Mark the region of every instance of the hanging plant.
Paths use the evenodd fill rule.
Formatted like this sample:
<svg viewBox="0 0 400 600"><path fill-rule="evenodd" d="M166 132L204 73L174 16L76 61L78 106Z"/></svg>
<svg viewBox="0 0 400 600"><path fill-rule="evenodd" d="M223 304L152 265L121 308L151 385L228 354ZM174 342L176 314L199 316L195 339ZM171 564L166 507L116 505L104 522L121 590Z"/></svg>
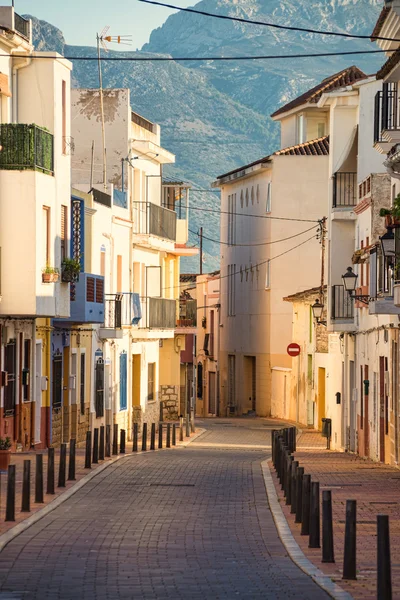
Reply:
<svg viewBox="0 0 400 600"><path fill-rule="evenodd" d="M62 277L62 281L66 283L71 283L79 281L79 277L81 270L81 263L79 259L71 258L65 258L62 263L62 271L61 269Z"/></svg>
<svg viewBox="0 0 400 600"><path fill-rule="evenodd" d="M400 194L398 194L394 200L393 205L391 209L381 208L379 214L381 217L385 217L385 223L387 228L400 227Z"/></svg>

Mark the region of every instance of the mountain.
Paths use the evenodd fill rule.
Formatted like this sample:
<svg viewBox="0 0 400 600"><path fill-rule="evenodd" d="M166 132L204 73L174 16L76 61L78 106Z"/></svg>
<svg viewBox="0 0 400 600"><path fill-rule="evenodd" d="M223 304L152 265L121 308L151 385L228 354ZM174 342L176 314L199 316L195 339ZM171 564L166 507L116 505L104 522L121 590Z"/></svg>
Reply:
<svg viewBox="0 0 400 600"><path fill-rule="evenodd" d="M132 108L147 118L161 125L163 146L176 154L176 166L168 167L167 174L193 183L194 190L206 190L217 175L266 155L279 146L279 129L268 116L277 107L295 97L325 77L351 64L356 64L366 72L373 73L383 61L382 57L361 55L342 57L250 61L158 62L103 62L103 84L108 87L128 87L131 91ZM274 29L212 18L180 11L169 17L163 26L153 31L149 41L140 52L124 52L122 56L145 57L165 55L179 57L276 55L376 49L368 40L356 40ZM349 32L366 35L371 33L382 4L379 0L268 0L203 0L195 7L205 11L292 26ZM61 32L50 24L32 17L35 46L41 50L55 50L69 57L96 56L95 48L67 45ZM191 214L191 243L198 243L197 230L207 214L205 236L219 240L218 214L193 210ZM93 62L73 61L73 85L77 87L98 87L98 74ZM219 209L218 194L201 191L191 191L191 206ZM219 260L219 244L205 239L206 262L205 271L217 268ZM183 264L183 270L197 271L199 262L191 260ZM121 55L111 51L108 56Z"/></svg>

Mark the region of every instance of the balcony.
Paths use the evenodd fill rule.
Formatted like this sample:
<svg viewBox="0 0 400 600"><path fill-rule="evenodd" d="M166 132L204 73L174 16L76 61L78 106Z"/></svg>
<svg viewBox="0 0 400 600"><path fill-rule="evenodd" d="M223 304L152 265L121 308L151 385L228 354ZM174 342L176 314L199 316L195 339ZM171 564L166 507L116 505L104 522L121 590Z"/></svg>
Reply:
<svg viewBox="0 0 400 600"><path fill-rule="evenodd" d="M345 290L344 285L333 285L331 288L331 312L330 316L332 321L353 321L354 317L354 302L351 297L349 293Z"/></svg>
<svg viewBox="0 0 400 600"><path fill-rule="evenodd" d="M105 294L105 309L103 326L99 331L99 335L101 339L122 339L123 335L123 327L138 325L142 318L142 310L139 295L134 293L118 293L114 294Z"/></svg>
<svg viewBox="0 0 400 600"><path fill-rule="evenodd" d="M382 91L378 92L375 97L374 124L374 146L379 152L384 153L389 152L393 145L400 142L400 116L398 92L398 88L397 83L384 83Z"/></svg>
<svg viewBox="0 0 400 600"><path fill-rule="evenodd" d="M357 172L336 172L333 177L333 208L350 208L356 206L357 202Z"/></svg>
<svg viewBox="0 0 400 600"><path fill-rule="evenodd" d="M31 35L30 20L27 20L15 12L14 7L12 6L0 6L0 26L11 31L15 31L22 36L29 42L31 42Z"/></svg>
<svg viewBox="0 0 400 600"><path fill-rule="evenodd" d="M14 12L14 29L19 33L28 39L30 38L30 21L25 19L21 16L18 14Z"/></svg>
<svg viewBox="0 0 400 600"><path fill-rule="evenodd" d="M80 273L79 281L70 284L70 318L65 321L72 323L103 323L105 307L104 298L104 277L87 273Z"/></svg>
<svg viewBox="0 0 400 600"><path fill-rule="evenodd" d="M146 297L148 298L141 298L143 308L144 317L139 327L150 329L168 329L175 330L177 319L177 301L173 299Z"/></svg>
<svg viewBox="0 0 400 600"><path fill-rule="evenodd" d="M0 125L0 145L2 149L0 153L0 170L31 170L40 171L50 175L54 175L54 138L52 134L34 125L18 124L8 123Z"/></svg>
<svg viewBox="0 0 400 600"><path fill-rule="evenodd" d="M153 236L165 240L175 242L177 230L177 216L175 212L164 207L149 202L145 203L141 202L135 202L134 213L135 226L134 233L149 236Z"/></svg>
<svg viewBox="0 0 400 600"><path fill-rule="evenodd" d="M188 240L188 224L189 194L190 186L186 185L182 182L170 182L162 184L162 206L175 212L177 216L177 223L176 242L179 244L186 244Z"/></svg>
<svg viewBox="0 0 400 600"><path fill-rule="evenodd" d="M197 300L190 298L180 298L179 303L179 317L176 325L176 329L182 330L186 330L189 328L196 328L197 324Z"/></svg>
<svg viewBox="0 0 400 600"><path fill-rule="evenodd" d="M371 251L370 256L370 295L372 299L369 304L369 314L377 315L381 314L388 315L393 315L400 314L400 309L395 302L395 290L397 283L394 279L395 268L394 267L394 257L391 256L385 257L378 251Z"/></svg>

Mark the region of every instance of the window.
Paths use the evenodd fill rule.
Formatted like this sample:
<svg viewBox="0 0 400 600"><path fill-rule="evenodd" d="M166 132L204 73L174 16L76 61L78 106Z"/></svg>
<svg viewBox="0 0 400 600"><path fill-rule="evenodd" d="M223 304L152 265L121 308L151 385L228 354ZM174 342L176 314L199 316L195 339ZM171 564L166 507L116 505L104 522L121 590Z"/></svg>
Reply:
<svg viewBox="0 0 400 600"><path fill-rule="evenodd" d="M228 316L235 316L236 294L236 265L228 265Z"/></svg>
<svg viewBox="0 0 400 600"><path fill-rule="evenodd" d="M7 373L7 384L4 388L4 415L7 416L13 415L15 411L16 397L16 359L17 355L16 350L16 339L12 339L5 345L4 354L4 362L5 370Z"/></svg>
<svg viewBox="0 0 400 600"><path fill-rule="evenodd" d="M266 275L265 284L265 288L268 289L270 288L271 281L270 264L271 261L269 259L266 264Z"/></svg>
<svg viewBox="0 0 400 600"><path fill-rule="evenodd" d="M120 410L127 410L127 355L125 351L120 354L120 384L119 382L120 388Z"/></svg>
<svg viewBox="0 0 400 600"><path fill-rule="evenodd" d="M214 328L215 316L214 310L210 310L210 327L209 348L209 353L211 357L214 357Z"/></svg>
<svg viewBox="0 0 400 600"><path fill-rule="evenodd" d="M260 194L259 189L259 184L257 184L256 193L257 204L259 204L259 198Z"/></svg>
<svg viewBox="0 0 400 600"><path fill-rule="evenodd" d="M201 362L199 362L197 368L197 398L202 400L203 396L203 367Z"/></svg>
<svg viewBox="0 0 400 600"><path fill-rule="evenodd" d="M267 187L267 192L266 211L267 213L271 212L272 202L272 182L268 182Z"/></svg>
<svg viewBox="0 0 400 600"><path fill-rule="evenodd" d="M24 341L24 358L23 381L23 397L24 401L29 402L30 400L30 380L29 373L30 375L31 352L31 341L32 340L28 339Z"/></svg>
<svg viewBox="0 0 400 600"><path fill-rule="evenodd" d="M247 187L246 189L246 207L248 206L249 202L249 193Z"/></svg>
<svg viewBox="0 0 400 600"><path fill-rule="evenodd" d="M148 366L148 401L153 401L155 398L154 390L155 386L155 363L149 363Z"/></svg>
<svg viewBox="0 0 400 600"><path fill-rule="evenodd" d="M363 367L361 364L360 369L360 420L360 429L364 429L364 382L363 371Z"/></svg>
<svg viewBox="0 0 400 600"><path fill-rule="evenodd" d="M244 204L243 190L241 190L240 196L240 200L241 208L243 208Z"/></svg>
<svg viewBox="0 0 400 600"><path fill-rule="evenodd" d="M251 202L253 206L254 204L254 188L252 185L251 192Z"/></svg>
<svg viewBox="0 0 400 600"><path fill-rule="evenodd" d="M53 409L60 409L62 405L62 355L58 354L53 357L53 371L52 375L53 379L52 391L53 401Z"/></svg>
<svg viewBox="0 0 400 600"><path fill-rule="evenodd" d="M50 229L50 207L43 206L42 218L43 230L43 250L44 266L50 265L51 259L51 252Z"/></svg>
<svg viewBox="0 0 400 600"><path fill-rule="evenodd" d="M68 216L68 207L62 204L61 209L61 262L67 257L67 248L68 234L67 230Z"/></svg>
<svg viewBox="0 0 400 600"><path fill-rule="evenodd" d="M301 143L305 142L305 118L303 114L302 114L297 117L297 143Z"/></svg>
<svg viewBox="0 0 400 600"><path fill-rule="evenodd" d="M117 255L117 292L122 292L122 255Z"/></svg>
<svg viewBox="0 0 400 600"><path fill-rule="evenodd" d="M228 355L228 408L230 408L232 413L236 403L235 384L236 375L235 362L235 355Z"/></svg>
<svg viewBox="0 0 400 600"><path fill-rule="evenodd" d="M80 411L83 416L85 413L85 355L83 352L80 357Z"/></svg>
<svg viewBox="0 0 400 600"><path fill-rule="evenodd" d="M325 135L325 123L318 123L318 138L324 137Z"/></svg>
<svg viewBox="0 0 400 600"><path fill-rule="evenodd" d="M67 153L66 126L66 81L62 79L62 153L65 154Z"/></svg>
<svg viewBox="0 0 400 600"><path fill-rule="evenodd" d="M96 363L95 368L95 406L96 418L104 417L104 363L103 359L99 358Z"/></svg>
<svg viewBox="0 0 400 600"><path fill-rule="evenodd" d="M227 241L229 245L234 245L236 242L236 194L228 195L228 237Z"/></svg>
<svg viewBox="0 0 400 600"><path fill-rule="evenodd" d="M100 256L100 275L104 277L105 276L106 264L106 251L104 245L101 249Z"/></svg>
<svg viewBox="0 0 400 600"><path fill-rule="evenodd" d="M392 206L393 206L395 198L396 198L396 184L393 184L392 187Z"/></svg>

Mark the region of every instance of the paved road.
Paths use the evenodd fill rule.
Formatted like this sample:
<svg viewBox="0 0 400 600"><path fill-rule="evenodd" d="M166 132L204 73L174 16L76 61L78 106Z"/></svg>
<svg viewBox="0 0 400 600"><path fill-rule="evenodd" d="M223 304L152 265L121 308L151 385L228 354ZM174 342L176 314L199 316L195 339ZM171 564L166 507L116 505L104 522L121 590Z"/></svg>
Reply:
<svg viewBox="0 0 400 600"><path fill-rule="evenodd" d="M217 599L323 599L329 597L292 563L279 540L268 506L260 466L267 453L253 447L264 445L268 432L264 421L249 420L213 422L205 423L211 430L187 448L126 457L106 469L60 507L11 542L0 555L0 600L48 600L183 599L194 600ZM227 444L216 449L201 446L205 441Z"/></svg>

